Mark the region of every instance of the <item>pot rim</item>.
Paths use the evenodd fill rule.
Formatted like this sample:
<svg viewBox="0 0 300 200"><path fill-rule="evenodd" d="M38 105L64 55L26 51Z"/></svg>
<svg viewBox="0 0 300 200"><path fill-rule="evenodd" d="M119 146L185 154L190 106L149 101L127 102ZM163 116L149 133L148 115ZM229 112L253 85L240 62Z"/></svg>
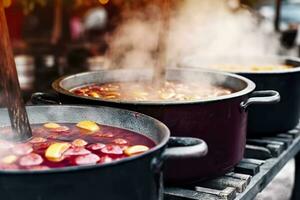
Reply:
<svg viewBox="0 0 300 200"><path fill-rule="evenodd" d="M164 135L161 141L156 144L153 148L144 153L137 155L110 162L111 163L100 164L76 166L64 167L60 168L56 168L44 170L0 170L0 175L10 174L11 175L21 175L44 174L50 174L65 173L81 171L88 170L96 170L101 168L112 167L121 164L125 164L134 160L141 159L162 149L166 146L171 134L167 126L158 120L154 118L144 114L138 112L139 116L148 118L152 120L162 129L164 129ZM34 109L36 107L47 107L47 108L51 107L53 108L58 107L75 108L73 107L80 108L91 108L96 109L101 108L106 108L117 111L118 110L126 111L135 115L137 112L124 109L114 108L102 106L95 106L73 105L36 105L34 106L26 106L26 110L30 109ZM4 108L0 108L0 112L8 109ZM135 131L136 133L141 134L139 133Z"/></svg>
<svg viewBox="0 0 300 200"><path fill-rule="evenodd" d="M192 68L186 69L173 68L169 68L168 70L187 71L202 71L208 73L217 74L237 79L243 81L247 86L243 89L237 92L228 95L224 95L217 97L200 100L184 101L133 101L113 100L109 100L99 99L91 97L81 96L75 94L66 89L61 86L61 82L66 79L71 78L75 76L82 75L86 75L94 73L100 73L110 71L120 71L118 70L102 70L90 72L86 72L70 75L64 76L56 80L52 84L52 88L59 93L76 98L84 99L98 102L111 103L122 104L129 105L127 104L136 105L161 106L162 105L166 106L169 105L177 105L194 104L205 103L216 102L234 98L243 96L248 94L254 91L256 87L255 83L249 79L237 74L232 73L213 70L203 69L196 69Z"/></svg>
<svg viewBox="0 0 300 200"><path fill-rule="evenodd" d="M244 57L248 59L251 58L260 58L279 59L284 61L291 60L289 61L294 61L299 63L299 65L295 66L291 67L293 68L282 70L264 71L226 71L215 69L211 69L214 71L218 71L237 74L244 76L245 75L269 75L288 74L293 73L300 72L300 58L295 57L291 56L282 56L271 55L267 56L248 56L250 57L244 56L238 58L242 58ZM191 65L193 66L188 66L185 68L189 68L193 69L196 68L201 69L208 69L210 68L200 67L198 68L197 65ZM233 55L232 57L234 57Z"/></svg>

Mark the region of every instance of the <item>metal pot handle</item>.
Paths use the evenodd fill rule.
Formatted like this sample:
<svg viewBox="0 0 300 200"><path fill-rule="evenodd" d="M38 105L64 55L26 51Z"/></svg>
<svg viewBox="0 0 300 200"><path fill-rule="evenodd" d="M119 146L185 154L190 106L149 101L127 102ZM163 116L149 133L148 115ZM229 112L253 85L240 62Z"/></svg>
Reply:
<svg viewBox="0 0 300 200"><path fill-rule="evenodd" d="M32 93L31 100L32 104L37 105L60 105L62 104L60 100L58 95L54 93L48 93L38 92L33 94Z"/></svg>
<svg viewBox="0 0 300 200"><path fill-rule="evenodd" d="M168 144L168 148L163 152L162 157L164 160L167 159L178 159L195 158L202 157L206 155L208 151L208 149L207 145L203 140L195 138L185 137L171 137L169 140Z"/></svg>
<svg viewBox="0 0 300 200"><path fill-rule="evenodd" d="M245 101L241 103L241 108L246 111L250 105L251 106L253 104L274 104L279 102L280 100L280 94L276 91L271 90L267 90L265 91L256 91L252 93L250 98Z"/></svg>
<svg viewBox="0 0 300 200"><path fill-rule="evenodd" d="M161 157L157 158L157 157L152 160L151 166L154 172L161 172L162 167L165 160L174 159L178 160L179 159L193 158L197 158L205 156L207 154L208 150L207 144L202 140L201 139L185 137L171 137L168 142L168 146L163 152Z"/></svg>

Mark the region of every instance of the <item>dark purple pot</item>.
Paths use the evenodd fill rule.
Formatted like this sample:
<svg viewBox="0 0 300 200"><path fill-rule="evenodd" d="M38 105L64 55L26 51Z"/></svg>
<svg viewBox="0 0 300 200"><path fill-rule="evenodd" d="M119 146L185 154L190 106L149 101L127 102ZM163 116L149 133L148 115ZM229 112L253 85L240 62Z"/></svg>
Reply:
<svg viewBox="0 0 300 200"><path fill-rule="evenodd" d="M236 72L236 73L253 81L256 85L256 90L275 90L279 92L282 100L277 104L271 105L262 105L256 106L249 111L248 124L248 137L269 136L276 133L285 132L296 127L299 122L300 112L300 59L293 57L269 56L244 56L238 57L207 57L199 58L196 60L189 60L183 61L182 66L187 67L198 67L217 66L221 64L237 66L257 65L269 66L276 65L289 65L294 67L290 69L269 71L246 71Z"/></svg>
<svg viewBox="0 0 300 200"><path fill-rule="evenodd" d="M58 92L60 100L64 103L102 105L123 108L140 112L156 118L166 124L174 136L191 136L204 139L208 145L208 154L205 158L197 159L171 160L166 163L166 180L173 183L186 183L226 173L231 169L242 159L245 146L247 123L247 107L252 104L261 104L278 102L280 98L278 93L274 91L265 91L253 93L255 86L253 82L240 76L226 73L200 70L168 70L167 77L168 80L181 80L182 77L190 77L189 81L197 80L204 77L209 78L215 84L231 88L236 92L232 94L212 99L197 101L175 102L146 102L114 101L103 101L98 99L76 96L68 91L73 88L91 83L100 83L118 81L143 80L151 78L150 74L140 70L120 70L116 71L105 71L91 72L79 74L61 78L53 83L53 88ZM46 95L36 94L32 100L44 99ZM252 95L261 97L251 98Z"/></svg>

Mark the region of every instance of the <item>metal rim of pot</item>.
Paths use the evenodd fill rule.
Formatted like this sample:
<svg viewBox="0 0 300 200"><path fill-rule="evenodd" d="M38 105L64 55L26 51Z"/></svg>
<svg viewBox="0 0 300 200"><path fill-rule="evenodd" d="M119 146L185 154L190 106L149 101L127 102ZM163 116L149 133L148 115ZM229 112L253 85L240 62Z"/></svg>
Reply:
<svg viewBox="0 0 300 200"><path fill-rule="evenodd" d="M0 174L22 175L31 174L46 174L69 173L69 172L95 169L109 167L120 164L127 163L133 160L142 158L147 156L165 147L170 140L175 146L163 150L162 156L159 158L162 160L170 159L187 158L201 157L206 155L208 151L206 143L201 139L185 137L170 137L170 132L167 126L161 122L149 116L139 113L137 114L140 116L146 117L156 122L166 133L161 141L157 144L151 149L144 153L130 157L119 159L121 160L116 160L110 163L106 163L98 165L97 164L93 165L71 166L67 167L58 168L43 170L0 170ZM104 106L97 106L97 107L78 105L59 105L59 107L66 107L89 108L104 108ZM49 106L41 105L36 105L34 106L27 106L27 108L40 107L58 107L58 105L47 105ZM115 111L120 110L125 111L129 113L138 113L136 112L123 109L113 108L108 108ZM6 111L7 109L1 107L0 113ZM186 146L182 143L190 143L186 145Z"/></svg>
<svg viewBox="0 0 300 200"><path fill-rule="evenodd" d="M73 93L68 90L64 89L61 85L61 81L78 76L87 74L98 73L102 71L108 71L106 70L101 70L93 72L86 72L80 73L73 75L64 76L56 80L52 83L52 86L56 91L65 95L71 96L77 98L79 98L96 101L99 100L102 102L112 103L125 104L147 105L172 105L191 104L195 104L213 102L221 101L227 99L229 99L241 96L252 92L255 88L255 83L252 81L239 75L234 74L226 72L221 72L212 70L208 70L206 69L202 71L209 72L212 72L216 74L225 75L225 76L239 79L245 82L248 85L243 90L235 92L231 94L212 98L208 98L203 100L183 101L136 101L114 100L109 100L93 98L93 97L80 96ZM198 71L202 69L200 69L187 69L190 71ZM117 70L109 70L112 71L119 71Z"/></svg>
<svg viewBox="0 0 300 200"><path fill-rule="evenodd" d="M290 64L296 65L293 63L297 63L296 66L293 67L289 69L280 70L260 71L229 71L231 72L224 70L212 69L212 71L218 72L222 72L238 74L245 75L265 75L284 74L288 74L298 72L300 72L300 58L289 56L275 56L272 55L268 56L249 56L249 58L245 56L246 59L253 58L263 58L267 59L286 60L288 64L290 62L292 63ZM189 69L193 69L198 68L196 69L205 70L210 68L201 67L197 67L199 66L192 64L191 66L188 64L180 64L180 67L181 65L184 70L184 68ZM243 59L245 57L240 57Z"/></svg>

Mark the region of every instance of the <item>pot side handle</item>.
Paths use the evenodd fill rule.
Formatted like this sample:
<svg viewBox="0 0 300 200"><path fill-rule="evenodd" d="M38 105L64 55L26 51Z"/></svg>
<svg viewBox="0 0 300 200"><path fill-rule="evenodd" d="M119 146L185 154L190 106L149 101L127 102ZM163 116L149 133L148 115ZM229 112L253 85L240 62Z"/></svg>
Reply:
<svg viewBox="0 0 300 200"><path fill-rule="evenodd" d="M203 140L195 138L185 137L171 137L169 140L168 144L168 148L163 152L162 157L164 160L167 159L178 159L195 158L202 157L206 155L208 151L208 149L207 145Z"/></svg>
<svg viewBox="0 0 300 200"><path fill-rule="evenodd" d="M53 93L48 93L39 92L32 94L31 99L32 104L37 105L60 105L62 104L60 100L59 99L58 95Z"/></svg>
<svg viewBox="0 0 300 200"><path fill-rule="evenodd" d="M250 98L245 101L241 103L241 108L246 111L248 108L250 106L254 104L274 104L279 102L280 100L280 94L276 91L271 90L267 90L265 91L255 91L252 93Z"/></svg>

